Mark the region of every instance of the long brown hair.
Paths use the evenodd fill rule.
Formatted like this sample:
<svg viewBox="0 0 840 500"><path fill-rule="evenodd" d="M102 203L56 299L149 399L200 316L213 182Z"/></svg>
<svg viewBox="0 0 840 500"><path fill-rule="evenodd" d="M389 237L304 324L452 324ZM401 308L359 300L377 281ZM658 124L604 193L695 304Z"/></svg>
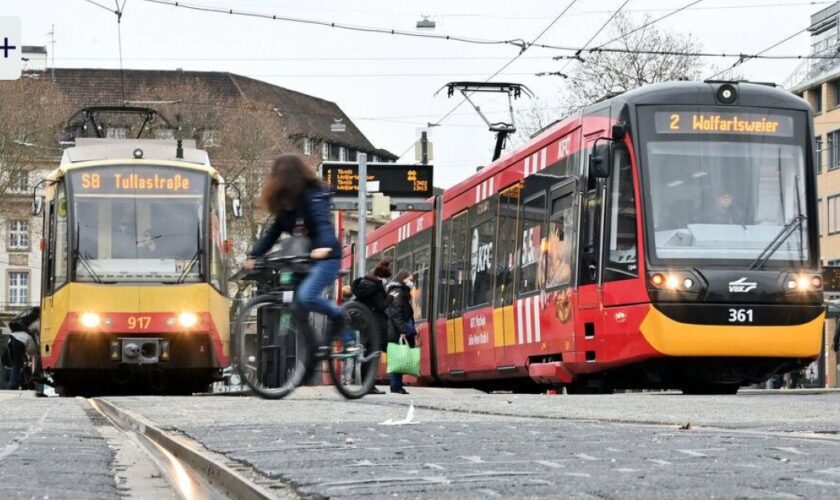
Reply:
<svg viewBox="0 0 840 500"><path fill-rule="evenodd" d="M260 198L261 206L273 214L294 209L305 189L322 183L314 170L305 164L298 155L286 154L277 158L272 165L270 173L263 186Z"/></svg>

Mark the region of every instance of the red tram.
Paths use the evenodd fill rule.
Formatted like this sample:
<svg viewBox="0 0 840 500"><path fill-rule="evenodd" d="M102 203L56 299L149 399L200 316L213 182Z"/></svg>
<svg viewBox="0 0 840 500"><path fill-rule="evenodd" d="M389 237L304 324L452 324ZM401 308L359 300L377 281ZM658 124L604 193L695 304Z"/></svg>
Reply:
<svg viewBox="0 0 840 500"><path fill-rule="evenodd" d="M739 386L808 364L820 354L824 318L818 252L815 162L811 110L804 101L774 86L741 82L676 82L649 86L600 101L553 125L522 146L434 199L434 212L406 214L370 234L366 250L368 269L380 258L391 258L393 270L408 269L417 275L414 299L418 330L424 339L421 383L521 388L533 384L567 385L571 391L608 392L616 388L676 388L695 393L735 393ZM348 267L354 252L344 251Z"/></svg>

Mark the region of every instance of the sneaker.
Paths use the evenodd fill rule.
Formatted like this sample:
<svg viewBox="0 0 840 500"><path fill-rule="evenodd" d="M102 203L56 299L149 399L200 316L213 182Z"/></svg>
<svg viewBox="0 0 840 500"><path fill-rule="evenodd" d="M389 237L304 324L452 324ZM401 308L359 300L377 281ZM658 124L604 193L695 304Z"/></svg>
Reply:
<svg viewBox="0 0 840 500"><path fill-rule="evenodd" d="M369 394L378 395L382 395L386 393L376 387L374 387L367 393Z"/></svg>
<svg viewBox="0 0 840 500"><path fill-rule="evenodd" d="M400 388L395 390L393 389L392 388L390 392L393 394L402 394L406 395L409 394L404 388Z"/></svg>

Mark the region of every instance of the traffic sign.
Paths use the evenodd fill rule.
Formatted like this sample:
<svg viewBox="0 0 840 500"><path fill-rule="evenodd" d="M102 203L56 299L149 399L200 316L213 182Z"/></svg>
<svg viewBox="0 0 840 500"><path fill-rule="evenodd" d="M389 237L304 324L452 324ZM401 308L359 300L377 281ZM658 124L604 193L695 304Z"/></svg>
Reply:
<svg viewBox="0 0 840 500"><path fill-rule="evenodd" d="M22 65L22 46L21 23L20 18L16 17L2 16L0 19L0 80L15 80L20 78Z"/></svg>
<svg viewBox="0 0 840 500"><path fill-rule="evenodd" d="M368 163L367 168L368 190L371 182L379 182L378 192L395 199L423 200L433 196L433 167L429 165L403 165L388 163ZM321 176L330 188L336 198L357 198L359 187L358 164L349 162L323 162L320 168Z"/></svg>

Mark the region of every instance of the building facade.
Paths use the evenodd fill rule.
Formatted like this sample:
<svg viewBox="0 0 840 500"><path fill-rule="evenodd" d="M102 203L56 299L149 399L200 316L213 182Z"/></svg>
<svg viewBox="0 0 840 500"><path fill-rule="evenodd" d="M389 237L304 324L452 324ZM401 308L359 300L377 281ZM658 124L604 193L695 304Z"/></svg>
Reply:
<svg viewBox="0 0 840 500"><path fill-rule="evenodd" d="M814 113L814 128L818 162L817 168L818 208L821 260L823 265L840 266L840 62L836 59L810 59L803 62L785 82L785 87L808 102ZM811 35L811 55L836 55L840 49L840 1L811 15L811 23L808 29ZM828 387L838 387L838 358L831 348L837 319L831 317L826 323L824 350L825 377Z"/></svg>

